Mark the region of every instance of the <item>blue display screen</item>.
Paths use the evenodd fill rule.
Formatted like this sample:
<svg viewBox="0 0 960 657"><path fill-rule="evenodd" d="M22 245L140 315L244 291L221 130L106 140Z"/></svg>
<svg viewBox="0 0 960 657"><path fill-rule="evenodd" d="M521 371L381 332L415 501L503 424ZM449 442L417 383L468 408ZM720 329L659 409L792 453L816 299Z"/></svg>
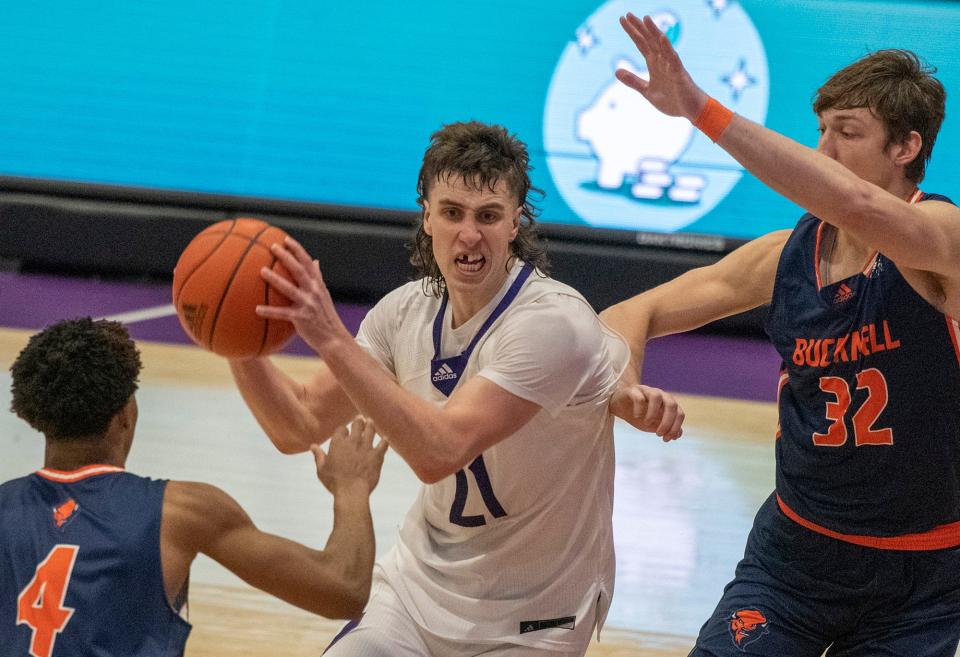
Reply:
<svg viewBox="0 0 960 657"><path fill-rule="evenodd" d="M415 180L430 134L444 123L472 119L504 124L530 146L535 184L545 190L541 219L547 223L633 231L680 232L747 238L792 225L801 211L762 185L685 121L663 117L612 78L618 64L642 71L643 62L616 22L626 10L654 15L702 87L733 110L813 147L818 127L809 105L814 91L834 71L870 51L886 47L910 48L935 67L948 92L960 90L960 3L853 0L585 0L464 3L371 1L359 4L295 0L11 3L0 22L0 175L223 194L396 210L415 210ZM947 115L923 189L951 194L960 155L960 133L950 119L955 102L949 95Z"/></svg>

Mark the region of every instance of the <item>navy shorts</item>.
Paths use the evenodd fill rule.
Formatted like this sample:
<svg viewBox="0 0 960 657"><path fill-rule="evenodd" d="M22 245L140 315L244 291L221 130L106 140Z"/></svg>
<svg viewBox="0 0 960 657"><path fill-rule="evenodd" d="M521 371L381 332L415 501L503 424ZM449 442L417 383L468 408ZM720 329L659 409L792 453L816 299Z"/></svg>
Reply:
<svg viewBox="0 0 960 657"><path fill-rule="evenodd" d="M825 651L829 657L955 657L960 637L960 548L932 551L893 551L862 547L815 533L793 522L781 512L772 494L759 510L733 581L727 585L717 608L702 628L690 657L758 655L773 657L820 657Z"/></svg>

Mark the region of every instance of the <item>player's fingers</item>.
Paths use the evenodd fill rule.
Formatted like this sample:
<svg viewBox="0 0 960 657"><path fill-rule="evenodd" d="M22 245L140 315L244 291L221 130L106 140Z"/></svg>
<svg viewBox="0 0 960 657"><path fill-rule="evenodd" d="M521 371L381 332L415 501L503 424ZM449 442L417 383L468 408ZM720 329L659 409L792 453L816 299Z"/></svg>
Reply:
<svg viewBox="0 0 960 657"><path fill-rule="evenodd" d="M670 430L674 425L679 407L676 401L671 397L665 396L663 400L662 411L659 423L656 430L657 435L664 437L668 434Z"/></svg>
<svg viewBox="0 0 960 657"><path fill-rule="evenodd" d="M653 19L648 16L644 18L643 29L648 46L652 56L658 61L665 64L668 68L679 63L679 59L670 41Z"/></svg>
<svg viewBox="0 0 960 657"><path fill-rule="evenodd" d="M633 89L645 96L649 83L635 74L625 69L616 69L615 76L620 82Z"/></svg>
<svg viewBox="0 0 960 657"><path fill-rule="evenodd" d="M665 36L651 16L647 15L640 21L638 29L643 35L652 50L659 51L663 46L662 38L665 38ZM669 45L669 39L665 42Z"/></svg>
<svg viewBox="0 0 960 657"><path fill-rule="evenodd" d="M339 443L344 441L348 438L349 434L348 430L346 425L340 425L334 429L331 435L331 444L335 443Z"/></svg>
<svg viewBox="0 0 960 657"><path fill-rule="evenodd" d="M638 387L634 387L629 392L632 403L633 417L639 419L645 417L647 406L647 398L643 391Z"/></svg>
<svg viewBox="0 0 960 657"><path fill-rule="evenodd" d="M291 301L297 301L300 293L300 288L270 268L266 267L262 267L260 271L261 278L269 284L273 288L285 296Z"/></svg>
<svg viewBox="0 0 960 657"><path fill-rule="evenodd" d="M319 444L314 444L310 446L310 450L313 454L315 461L318 476L324 468L326 461L326 455Z"/></svg>
<svg viewBox="0 0 960 657"><path fill-rule="evenodd" d="M678 408L673 425L663 437L665 441L675 440L682 436L683 431L682 426L685 416L684 412L682 408Z"/></svg>
<svg viewBox="0 0 960 657"><path fill-rule="evenodd" d="M259 305L254 308L257 316L266 319L290 321L293 322L294 318L293 310L289 307L263 305Z"/></svg>
<svg viewBox="0 0 960 657"><path fill-rule="evenodd" d="M318 259L314 259L311 263L311 269L314 277L324 290L326 289L325 283L320 264Z"/></svg>
<svg viewBox="0 0 960 657"><path fill-rule="evenodd" d="M362 435L365 423L365 418L361 415L356 415L350 422L350 427L349 434L351 438L359 439Z"/></svg>
<svg viewBox="0 0 960 657"><path fill-rule="evenodd" d="M284 240L284 246L293 256L302 267L308 267L312 260L313 260L304 247L296 240L288 235Z"/></svg>
<svg viewBox="0 0 960 657"><path fill-rule="evenodd" d="M636 17L629 13L619 19L621 27L641 53L646 56L649 50L646 40L641 30L642 24L638 25Z"/></svg>
<svg viewBox="0 0 960 657"><path fill-rule="evenodd" d="M659 418L660 418L663 411L663 399L662 394L657 394L655 391L654 393L647 395L648 400L646 412L644 419L644 425L652 427L657 426Z"/></svg>
<svg viewBox="0 0 960 657"><path fill-rule="evenodd" d="M374 437L376 432L374 423L370 420L362 416L358 416L357 420L360 420L360 436L363 446L367 449L372 449Z"/></svg>
<svg viewBox="0 0 960 657"><path fill-rule="evenodd" d="M379 457L382 460L389 448L389 444L386 440L381 437L378 443L374 449L375 452Z"/></svg>
<svg viewBox="0 0 960 657"><path fill-rule="evenodd" d="M300 280L304 273L304 266L289 249L285 240L284 244L276 243L270 244L270 251L281 263L295 280Z"/></svg>
<svg viewBox="0 0 960 657"><path fill-rule="evenodd" d="M653 431L655 434L661 437L665 437L670 428L672 427L675 419L675 413L668 405L664 405L660 417L655 419L656 427Z"/></svg>
<svg viewBox="0 0 960 657"><path fill-rule="evenodd" d="M644 23L644 17L640 16L628 11L624 17L623 17L626 22L635 32L639 34L642 39L647 40L649 35Z"/></svg>
<svg viewBox="0 0 960 657"><path fill-rule="evenodd" d="M652 57L657 57L660 53L660 45L658 37L660 33L652 19L648 15L641 18L634 16L633 24L636 30L643 40L647 50L648 60Z"/></svg>

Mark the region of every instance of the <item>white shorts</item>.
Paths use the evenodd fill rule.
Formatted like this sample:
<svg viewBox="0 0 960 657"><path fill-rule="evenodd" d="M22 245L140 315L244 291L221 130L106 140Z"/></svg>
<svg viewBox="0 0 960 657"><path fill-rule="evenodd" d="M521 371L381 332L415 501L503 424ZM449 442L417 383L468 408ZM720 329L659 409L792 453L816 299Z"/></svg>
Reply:
<svg viewBox="0 0 960 657"><path fill-rule="evenodd" d="M572 652L560 652L513 644L495 642L485 643L456 641L434 635L418 625L410 616L392 587L383 579L375 576L371 597L363 614L359 620L348 623L323 654L326 657L452 657L544 657L552 656L569 657L582 657L586 651L587 644Z"/></svg>

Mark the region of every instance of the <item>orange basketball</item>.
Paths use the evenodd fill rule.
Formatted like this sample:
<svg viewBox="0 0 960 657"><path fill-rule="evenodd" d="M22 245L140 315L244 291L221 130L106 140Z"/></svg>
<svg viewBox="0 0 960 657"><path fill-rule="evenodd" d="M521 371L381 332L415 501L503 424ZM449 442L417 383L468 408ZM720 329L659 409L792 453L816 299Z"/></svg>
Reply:
<svg viewBox="0 0 960 657"><path fill-rule="evenodd" d="M268 267L290 280L289 274L270 251L270 244L282 243L287 233L260 220L248 218L239 218L213 224L195 236L182 253L174 269L173 284L173 302L181 324L187 333L199 345L224 357L241 358L266 355L282 347L295 331L293 325L285 321L263 319L255 314L257 304L288 305L289 300L266 283L260 276L261 267Z"/></svg>

